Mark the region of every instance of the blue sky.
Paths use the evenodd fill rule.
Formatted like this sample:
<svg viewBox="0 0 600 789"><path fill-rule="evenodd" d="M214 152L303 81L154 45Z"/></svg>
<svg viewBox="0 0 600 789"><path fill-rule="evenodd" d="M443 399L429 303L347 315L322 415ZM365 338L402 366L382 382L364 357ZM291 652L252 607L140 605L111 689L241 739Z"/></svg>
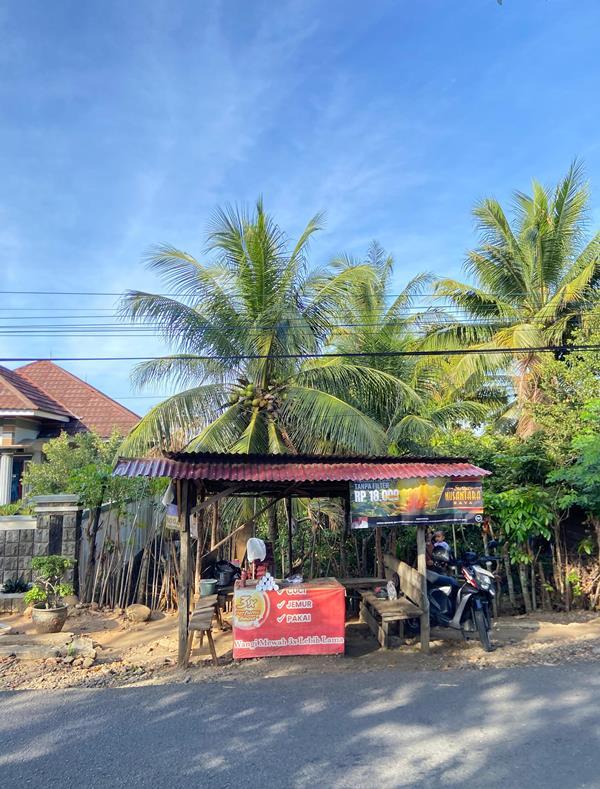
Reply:
<svg viewBox="0 0 600 789"><path fill-rule="evenodd" d="M489 194L507 202L513 189L526 189L532 177L553 184L576 155L584 160L591 187L594 220L600 220L599 68L597 52L600 8L597 0L481 0L310 1L219 1L93 0L5 0L0 3L0 261L2 290L66 290L119 292L127 288L160 289L141 261L150 245L168 241L201 257L206 223L214 206L230 201L253 201L258 195L292 235L319 209L327 210L327 227L312 248L314 263L323 263L341 251L360 254L374 237L395 255L398 288L418 270L459 275L465 250L475 242L470 209L476 200ZM166 350L153 338L0 337L0 356L152 355ZM2 296L1 324L32 323L32 315L67 314L110 315L114 297ZM77 362L64 365L142 414L155 400L130 390L130 362Z"/></svg>

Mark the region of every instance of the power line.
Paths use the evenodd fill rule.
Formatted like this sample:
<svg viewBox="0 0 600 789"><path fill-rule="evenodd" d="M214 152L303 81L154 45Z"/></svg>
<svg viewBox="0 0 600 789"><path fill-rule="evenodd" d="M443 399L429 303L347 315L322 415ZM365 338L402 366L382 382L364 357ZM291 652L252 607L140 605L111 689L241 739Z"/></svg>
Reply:
<svg viewBox="0 0 600 789"><path fill-rule="evenodd" d="M29 295L38 296L42 295L55 296L99 296L122 297L138 293L146 295L170 298L188 298L191 294L184 292L162 292L140 291L133 289L118 292L92 291L62 291L40 290L6 290L0 289L0 295ZM386 293L385 298L397 298L403 296L413 299L425 297L446 298L453 298L447 294L441 294L434 292L417 293L413 295L401 293ZM470 287L467 283L467 289L457 291L456 296L476 296L481 295L485 297L488 295L475 286ZM531 295L531 291L510 291L502 294L502 299L509 297L526 296ZM552 298L553 293L548 296Z"/></svg>
<svg viewBox="0 0 600 789"><path fill-rule="evenodd" d="M559 353L600 351L600 343L591 345L570 345L538 346L477 349L477 348L434 350L383 351L375 352L340 352L298 353L266 355L262 354L198 356L185 354L180 355L150 356L61 357L8 357L0 358L0 362L11 363L19 362L52 361L72 362L85 361L180 361L184 360L195 361L225 361L234 362L260 360L283 360L329 358L376 358L483 355L508 354Z"/></svg>

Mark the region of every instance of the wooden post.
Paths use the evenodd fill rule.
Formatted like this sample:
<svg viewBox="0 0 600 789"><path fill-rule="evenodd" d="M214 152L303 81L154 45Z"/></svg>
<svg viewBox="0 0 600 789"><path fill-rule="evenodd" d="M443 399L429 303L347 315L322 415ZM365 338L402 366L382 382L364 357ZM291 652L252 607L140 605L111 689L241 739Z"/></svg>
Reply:
<svg viewBox="0 0 600 789"><path fill-rule="evenodd" d="M200 586L201 574L202 556L204 537L205 510L201 510L196 513L197 525L197 530L196 551L194 577L194 595L196 602L200 596ZM199 492L201 503L205 497L204 486L200 482L200 488Z"/></svg>
<svg viewBox="0 0 600 789"><path fill-rule="evenodd" d="M190 562L190 519L191 501L190 484L189 480L183 480L179 488L181 495L179 502L179 510L181 527L180 536L180 553L178 587L178 667L186 668L187 663L187 649L189 614Z"/></svg>
<svg viewBox="0 0 600 789"><path fill-rule="evenodd" d="M384 579L385 575L384 558L382 544L382 527L378 526L375 529L375 543L377 566L377 577Z"/></svg>
<svg viewBox="0 0 600 789"><path fill-rule="evenodd" d="M289 572L290 576L292 572L292 563L293 559L292 542L293 537L292 520L292 500L291 496L286 496L286 512L287 516L288 536L288 552Z"/></svg>
<svg viewBox="0 0 600 789"><path fill-rule="evenodd" d="M430 629L429 608L427 592L426 567L426 529L425 525L417 525L417 568L420 576L421 584L421 606L423 613L420 618L420 629L421 651L429 654Z"/></svg>
<svg viewBox="0 0 600 789"><path fill-rule="evenodd" d="M218 541L219 508L219 503L217 500L213 505L210 547L211 551L213 550Z"/></svg>

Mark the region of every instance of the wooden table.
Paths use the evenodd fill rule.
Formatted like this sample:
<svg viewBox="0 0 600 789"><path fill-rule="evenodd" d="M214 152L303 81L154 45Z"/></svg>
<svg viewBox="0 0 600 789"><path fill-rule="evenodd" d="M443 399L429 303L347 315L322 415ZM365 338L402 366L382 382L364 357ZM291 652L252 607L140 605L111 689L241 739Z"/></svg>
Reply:
<svg viewBox="0 0 600 789"><path fill-rule="evenodd" d="M368 588L381 585L385 586L388 581L384 578L361 577L357 578L346 578L338 579L341 584L348 590L353 590L363 588Z"/></svg>
<svg viewBox="0 0 600 789"><path fill-rule="evenodd" d="M386 649L391 646L390 638L396 634L400 639L404 639L404 620L419 617L423 611L404 597L394 600L383 599L377 598L373 592L363 591L361 595L360 616L362 621L366 623L382 648Z"/></svg>

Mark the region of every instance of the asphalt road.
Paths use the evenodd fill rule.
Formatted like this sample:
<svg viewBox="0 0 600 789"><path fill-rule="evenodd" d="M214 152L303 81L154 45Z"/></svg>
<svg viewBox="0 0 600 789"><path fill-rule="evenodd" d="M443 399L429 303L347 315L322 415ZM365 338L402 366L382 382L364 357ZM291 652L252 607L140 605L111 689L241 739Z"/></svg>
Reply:
<svg viewBox="0 0 600 789"><path fill-rule="evenodd" d="M243 681L237 678L212 683L116 689L0 693L0 787L21 787L150 787L382 787L545 787L600 787L600 664L590 663L560 667L546 666L495 671L401 673L392 671L331 674Z"/></svg>

